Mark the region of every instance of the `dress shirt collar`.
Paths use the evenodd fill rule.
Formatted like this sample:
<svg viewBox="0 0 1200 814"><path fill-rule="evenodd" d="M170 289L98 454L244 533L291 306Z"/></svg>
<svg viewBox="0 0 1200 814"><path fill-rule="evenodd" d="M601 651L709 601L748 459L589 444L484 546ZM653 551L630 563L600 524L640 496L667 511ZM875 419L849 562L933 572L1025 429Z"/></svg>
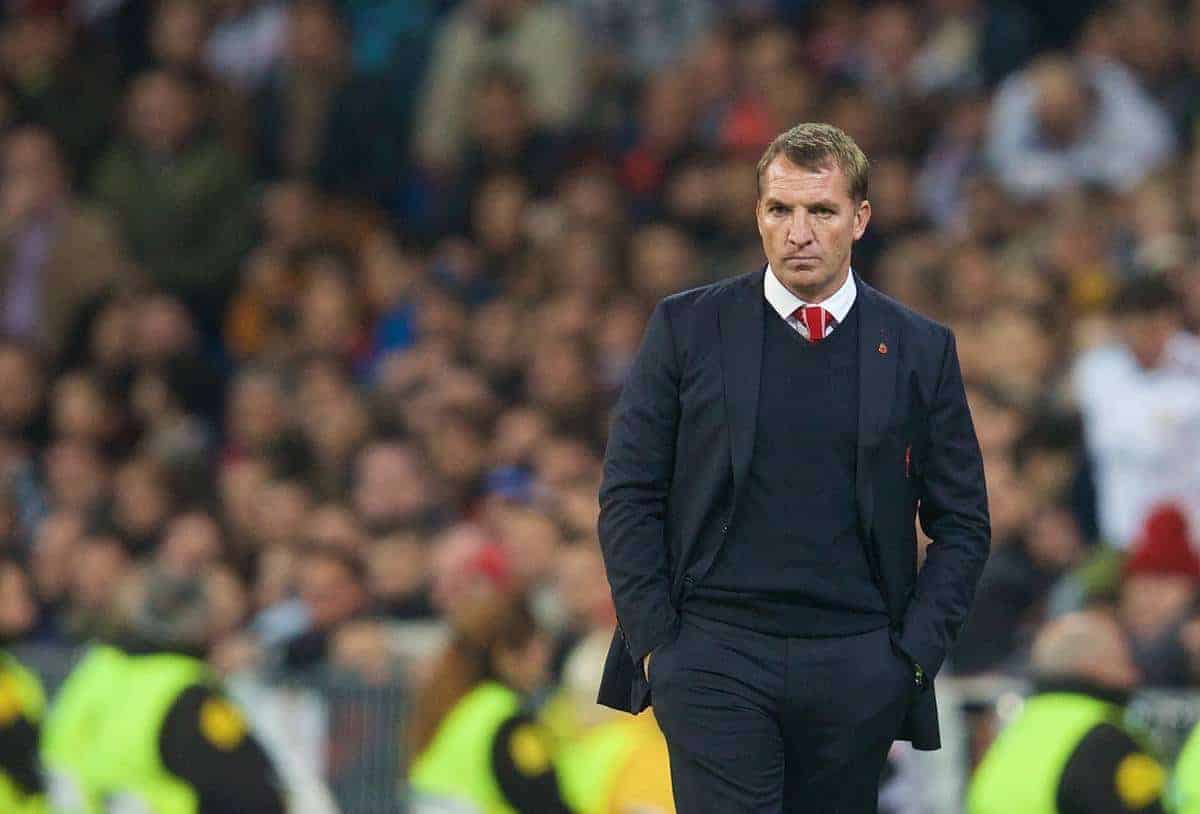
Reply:
<svg viewBox="0 0 1200 814"><path fill-rule="evenodd" d="M800 307L811 304L797 297L782 284L768 264L765 275L764 290L766 300L780 316L786 320ZM842 323L855 301L857 292L854 272L851 270L842 286L831 296L819 304L829 312L838 324Z"/></svg>

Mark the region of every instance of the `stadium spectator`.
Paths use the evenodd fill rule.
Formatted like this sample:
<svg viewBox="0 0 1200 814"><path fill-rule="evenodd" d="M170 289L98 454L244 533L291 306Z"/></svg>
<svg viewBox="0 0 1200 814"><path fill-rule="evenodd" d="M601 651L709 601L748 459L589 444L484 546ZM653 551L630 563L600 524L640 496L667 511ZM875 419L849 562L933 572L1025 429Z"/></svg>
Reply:
<svg viewBox="0 0 1200 814"><path fill-rule="evenodd" d="M580 34L567 8L542 0L468 0L455 9L437 33L419 105L415 117L415 148L422 161L432 168L442 170L456 167L460 163L468 119L471 87L481 69L492 63L506 64L526 75L531 106L538 121L555 130L562 130L572 124L584 105Z"/></svg>
<svg viewBox="0 0 1200 814"><path fill-rule="evenodd" d="M1073 373L1075 396L1083 416L1085 440L1094 468L1101 536L1108 544L1121 548L1128 547L1152 505L1175 498L1181 500L1194 524L1200 518L1198 454L1193 445L1200 437L1200 384L1187 364L1198 342L1193 335L1181 331L1178 294L1162 279L1137 277L1127 281L1112 300L1116 341L1099 346L1078 358Z"/></svg>
<svg viewBox="0 0 1200 814"><path fill-rule="evenodd" d="M999 179L1013 195L1026 199L1042 197L1067 187L1094 184L1127 190L1166 162L1174 155L1175 141L1169 118L1138 84L1136 79L1119 65L1075 60L1058 55L1042 57L1032 66L1008 78L998 90L991 112L988 156Z"/></svg>
<svg viewBox="0 0 1200 814"><path fill-rule="evenodd" d="M23 343L9 340L0 342L0 376L10 385L0 389L0 430L10 442L22 442L33 445L44 443L46 431L44 409L46 367L42 358L33 348Z"/></svg>
<svg viewBox="0 0 1200 814"><path fill-rule="evenodd" d="M53 359L64 349L71 332L78 329L83 310L108 289L131 286L137 280L105 214L80 204L71 193L70 169L64 164L53 135L41 126L29 125L10 130L4 139L0 169L3 175L3 199L0 203L0 262L4 270L0 306L4 334L34 342Z"/></svg>
<svg viewBox="0 0 1200 814"><path fill-rule="evenodd" d="M304 631L284 643L284 664L287 669L303 670L327 666L331 641L342 627L360 617L365 610L367 601L367 570L356 554L331 547L327 544L314 546L301 554L296 570L296 579L299 599L308 621Z"/></svg>
<svg viewBox="0 0 1200 814"><path fill-rule="evenodd" d="M251 121L246 98L212 70L206 59L206 46L212 25L212 14L207 6L194 0L174 0L158 5L150 22L148 38L152 56L157 64L163 67L188 74L196 80L204 106L229 149L244 159L249 158L252 134Z"/></svg>
<svg viewBox="0 0 1200 814"><path fill-rule="evenodd" d="M76 34L73 4L59 0L29 0L14 5L6 16L0 34L0 64L12 94L12 103L18 116L37 122L53 133L69 165L70 178L79 181L86 179L108 138L117 104L116 68L99 49L88 49Z"/></svg>
<svg viewBox="0 0 1200 814"><path fill-rule="evenodd" d="M357 456L353 496L355 509L367 528L379 534L395 530L407 530L417 532L433 530L437 524L437 498L430 477L423 472L423 461L418 452L411 444L381 439L366 445Z"/></svg>
<svg viewBox="0 0 1200 814"><path fill-rule="evenodd" d="M435 616L430 596L430 560L427 541L413 532L393 532L376 538L371 544L367 565L370 595L373 609L388 619L399 620L427 619Z"/></svg>
<svg viewBox="0 0 1200 814"><path fill-rule="evenodd" d="M1129 635L1133 658L1145 680L1156 686L1186 685L1190 678L1186 655L1181 638L1181 629L1194 609L1200 593L1200 559L1194 549L1187 519L1176 506L1168 505L1154 508L1148 515L1142 531L1123 565L1118 611L1121 620Z"/></svg>
<svg viewBox="0 0 1200 814"><path fill-rule="evenodd" d="M134 256L154 284L181 298L210 332L216 326L239 263L252 238L252 216L249 181L241 164L206 127L196 82L183 74L160 68L137 77L128 93L124 138L109 150L98 167L93 188L98 201L112 210Z"/></svg>
<svg viewBox="0 0 1200 814"><path fill-rule="evenodd" d="M259 173L269 179L300 177L316 182L325 192L339 197L386 206L393 205L400 170L397 153L404 145L401 123L395 119L390 85L375 77L354 74L350 59L348 33L335 5L325 0L305 0L287 5L285 37L280 60L257 95L254 106L259 128L257 160Z"/></svg>

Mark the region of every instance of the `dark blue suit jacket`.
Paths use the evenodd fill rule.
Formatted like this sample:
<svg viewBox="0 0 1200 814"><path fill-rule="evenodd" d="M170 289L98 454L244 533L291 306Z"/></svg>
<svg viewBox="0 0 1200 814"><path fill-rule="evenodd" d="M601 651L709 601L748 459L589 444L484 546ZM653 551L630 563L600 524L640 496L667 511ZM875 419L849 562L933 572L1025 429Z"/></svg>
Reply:
<svg viewBox="0 0 1200 814"><path fill-rule="evenodd" d="M609 435L600 494L599 536L619 622L607 660L598 699L601 704L636 713L652 702L641 664L644 655L677 635L680 609L689 590L705 576L722 545L749 468L756 426L764 328L764 269L668 297L657 305L618 402ZM937 672L964 621L989 549L990 529L981 456L965 396L953 335L948 329L913 312L856 278L860 326L857 488L860 529L889 612L893 641L931 677ZM940 744L932 683L914 696L901 736L919 749L937 749ZM915 520L919 512L922 529L933 540L918 574Z"/></svg>

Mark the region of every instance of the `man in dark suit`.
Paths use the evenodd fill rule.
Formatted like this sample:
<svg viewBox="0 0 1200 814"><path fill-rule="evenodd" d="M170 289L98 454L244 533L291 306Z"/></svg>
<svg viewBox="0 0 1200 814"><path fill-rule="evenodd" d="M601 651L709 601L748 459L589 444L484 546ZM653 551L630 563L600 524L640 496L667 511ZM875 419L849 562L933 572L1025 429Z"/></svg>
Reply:
<svg viewBox="0 0 1200 814"><path fill-rule="evenodd" d="M867 159L848 135L826 124L802 124L778 136L759 161L757 219L768 267L664 299L655 309L612 420L600 497L600 538L619 621L599 694L600 703L636 713L652 703L669 744L674 792L680 814L758 812L874 812L880 773L893 739L911 740L918 749L938 749L937 711L931 684L964 620L989 548L990 531L981 458L967 404L952 333L867 286L850 269L851 247L868 226ZM933 541L919 570L915 518Z"/></svg>

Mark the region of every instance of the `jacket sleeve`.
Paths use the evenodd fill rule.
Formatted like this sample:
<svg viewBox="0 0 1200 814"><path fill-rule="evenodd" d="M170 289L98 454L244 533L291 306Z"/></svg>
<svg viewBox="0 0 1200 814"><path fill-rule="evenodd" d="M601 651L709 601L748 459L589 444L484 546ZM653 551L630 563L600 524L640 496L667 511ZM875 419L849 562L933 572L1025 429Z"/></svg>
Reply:
<svg viewBox="0 0 1200 814"><path fill-rule="evenodd" d="M502 724L492 743L491 758L492 772L507 802L518 812L536 812L540 814L572 814L563 798L554 761L554 750L551 737L530 714L518 714Z"/></svg>
<svg viewBox="0 0 1200 814"><path fill-rule="evenodd" d="M990 524L981 454L968 407L953 334L948 332L938 382L929 414L929 443L919 507L920 526L932 541L904 617L901 645L931 679L936 674L964 622L990 548Z"/></svg>
<svg viewBox="0 0 1200 814"><path fill-rule="evenodd" d="M655 308L615 409L609 432L600 494L599 537L619 623L638 670L645 655L674 636L678 615L671 604L668 544L665 535L665 519L675 457L675 441L680 416L679 397L680 370L665 300Z"/></svg>
<svg viewBox="0 0 1200 814"><path fill-rule="evenodd" d="M183 691L168 712L164 721L159 743L163 764L169 771L189 784L196 793L201 811L226 812L254 812L258 814L284 814L286 807L283 793L273 765L260 744L250 732L239 710L223 697L207 687L193 686Z"/></svg>
<svg viewBox="0 0 1200 814"><path fill-rule="evenodd" d="M1131 736L1114 725L1105 723L1099 725L1086 735L1073 752L1063 770L1056 794L1057 810L1063 814L1162 814L1167 772L1155 759L1143 751Z"/></svg>
<svg viewBox="0 0 1200 814"><path fill-rule="evenodd" d="M22 795L36 795L44 791L38 749L40 727L37 723L22 714L14 707L13 714L4 716L0 723L0 769Z"/></svg>

